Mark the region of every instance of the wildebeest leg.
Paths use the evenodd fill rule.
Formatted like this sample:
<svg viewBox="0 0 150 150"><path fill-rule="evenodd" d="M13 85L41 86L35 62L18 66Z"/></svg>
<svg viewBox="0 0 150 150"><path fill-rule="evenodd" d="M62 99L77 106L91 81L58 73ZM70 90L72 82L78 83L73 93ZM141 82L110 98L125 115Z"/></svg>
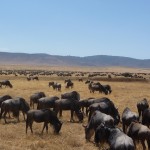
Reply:
<svg viewBox="0 0 150 150"><path fill-rule="evenodd" d="M6 118L7 111L4 112L4 117L5 123L7 123Z"/></svg>
<svg viewBox="0 0 150 150"><path fill-rule="evenodd" d="M43 134L43 132L45 128L47 125L46 124L48 123L44 122L43 128L41 133Z"/></svg>
<svg viewBox="0 0 150 150"><path fill-rule="evenodd" d="M143 150L146 150L145 141L146 140L141 140L141 143L143 147Z"/></svg>
<svg viewBox="0 0 150 150"><path fill-rule="evenodd" d="M123 121L122 124L123 131L125 134L125 123Z"/></svg>
<svg viewBox="0 0 150 150"><path fill-rule="evenodd" d="M22 113L24 117L24 121L25 119L25 113L23 111Z"/></svg>
<svg viewBox="0 0 150 150"><path fill-rule="evenodd" d="M75 111L71 110L71 115L70 122L74 122L73 116L74 112Z"/></svg>
<svg viewBox="0 0 150 150"><path fill-rule="evenodd" d="M59 112L59 117L62 117L62 109L60 109Z"/></svg>
<svg viewBox="0 0 150 150"><path fill-rule="evenodd" d="M147 140L148 150L150 150L150 139L148 138Z"/></svg>
<svg viewBox="0 0 150 150"><path fill-rule="evenodd" d="M30 129L32 134L33 132L32 127L33 121L29 123Z"/></svg>

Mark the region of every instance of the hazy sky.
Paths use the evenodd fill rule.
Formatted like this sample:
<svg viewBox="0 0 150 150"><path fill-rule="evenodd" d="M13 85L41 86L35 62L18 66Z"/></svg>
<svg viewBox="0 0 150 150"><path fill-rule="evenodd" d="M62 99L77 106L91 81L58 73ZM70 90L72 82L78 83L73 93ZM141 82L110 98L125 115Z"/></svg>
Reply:
<svg viewBox="0 0 150 150"><path fill-rule="evenodd" d="M7 52L41 53L60 55L87 56L94 55L105 55L124 56L145 59L150 59L150 0L0 0L0 51Z"/></svg>

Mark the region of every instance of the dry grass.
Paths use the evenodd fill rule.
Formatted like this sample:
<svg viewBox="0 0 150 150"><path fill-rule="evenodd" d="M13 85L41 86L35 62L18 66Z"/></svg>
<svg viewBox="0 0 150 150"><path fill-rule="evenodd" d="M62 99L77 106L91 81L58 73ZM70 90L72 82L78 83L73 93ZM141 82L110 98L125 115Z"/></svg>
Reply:
<svg viewBox="0 0 150 150"><path fill-rule="evenodd" d="M54 135L53 130L49 127L49 134L44 133L42 136L40 133L42 129L42 124L33 123L33 135L31 134L29 129L27 136L25 133L25 123L23 120L22 114L20 114L21 122L16 124L15 119L9 120L10 124L4 124L3 118L0 123L0 150L21 150L19 149L26 150L42 150L40 149L49 150L49 149L56 150L92 150L97 150L93 143L86 142L84 136L84 130L81 123L71 123L67 121L70 119L70 111L64 111L61 120L64 122L61 131L59 135ZM121 114L125 107L128 107L137 112L136 103L140 100L144 98L148 99L150 104L150 83L140 82L112 82L102 81L101 84L110 84L113 90L112 94L107 96L107 97L111 99L119 109L119 111ZM56 95L60 97L61 93L68 92L72 90L66 90L63 79L58 81L62 84L62 92L53 91L53 89L48 87L48 82L47 80L51 81L50 77L45 80L44 77L39 79L41 81L26 81L26 78L19 77L15 77L10 80L14 87L13 89L8 88L4 88L0 89L0 95L8 94L12 96L12 97L21 96L25 98L28 102L31 94L38 91L42 91L46 93L47 96L52 96ZM74 81L75 86L74 86L73 90L77 90L81 95L81 99L91 97L99 98L106 96L95 92L94 94L90 93L87 87L87 85L82 82ZM88 123L87 122L87 118L84 119L84 124ZM138 149L140 150L142 146L138 145ZM4 78L5 77L0 77L0 80ZM8 75L6 78L9 79Z"/></svg>

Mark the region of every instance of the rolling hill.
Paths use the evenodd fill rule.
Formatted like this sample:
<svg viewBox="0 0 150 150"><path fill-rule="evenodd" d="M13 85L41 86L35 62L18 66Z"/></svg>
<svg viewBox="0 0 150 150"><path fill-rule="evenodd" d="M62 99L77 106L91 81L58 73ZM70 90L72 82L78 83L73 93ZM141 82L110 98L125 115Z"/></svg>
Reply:
<svg viewBox="0 0 150 150"><path fill-rule="evenodd" d="M127 67L146 68L150 68L150 59L136 59L127 57L115 56L99 55L83 57L67 56L51 55L40 53L35 54L19 53L0 52L0 64L3 65L18 65L16 64L23 65L38 65L57 66L92 66L101 67L112 66Z"/></svg>

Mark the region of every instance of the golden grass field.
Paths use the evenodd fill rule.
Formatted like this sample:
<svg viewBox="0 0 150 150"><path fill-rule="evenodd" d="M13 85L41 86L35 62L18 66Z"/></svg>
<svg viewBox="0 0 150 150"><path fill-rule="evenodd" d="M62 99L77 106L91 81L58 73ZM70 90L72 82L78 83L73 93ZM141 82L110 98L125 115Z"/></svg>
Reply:
<svg viewBox="0 0 150 150"><path fill-rule="evenodd" d="M41 132L43 124L33 123L33 135L28 129L28 134L26 136L25 129L25 121L23 121L23 117L20 113L20 118L21 122L17 123L15 118L13 119L7 119L8 124L4 124L4 120L1 118L0 125L0 150L42 150L40 149L49 150L95 150L100 149L91 142L86 142L85 138L84 129L81 123L69 123L70 117L70 111L64 111L61 119L63 122L62 128L59 135L54 135L51 127L49 127L49 131L47 135L46 131L42 136ZM0 89L0 96L5 95L3 94L8 94L13 97L20 96L24 98L29 102L29 98L34 92L41 91L45 92L46 96L53 96L55 95L60 97L61 93L69 92L70 91L75 90L79 92L82 99L91 97L100 98L106 96L103 94L99 94L98 92L90 93L85 83L74 80L74 89L65 89L64 80L59 78L54 80L62 84L62 92L55 91L51 88L48 87L48 81L53 81L54 79L50 77L39 77L39 81L27 81L25 77L14 76L10 78L11 84L12 82L13 87L12 89L8 88L4 88ZM137 112L136 103L144 98L147 98L150 105L150 82L115 82L99 81L103 84L107 84L111 85L112 89L112 94L105 97L110 98L119 109L121 115L125 107L129 107L133 111ZM9 79L9 76L0 76L0 80ZM84 124L88 123L87 122L87 118L84 118ZM138 149L141 150L141 145L138 143ZM93 139L90 140L93 141Z"/></svg>

